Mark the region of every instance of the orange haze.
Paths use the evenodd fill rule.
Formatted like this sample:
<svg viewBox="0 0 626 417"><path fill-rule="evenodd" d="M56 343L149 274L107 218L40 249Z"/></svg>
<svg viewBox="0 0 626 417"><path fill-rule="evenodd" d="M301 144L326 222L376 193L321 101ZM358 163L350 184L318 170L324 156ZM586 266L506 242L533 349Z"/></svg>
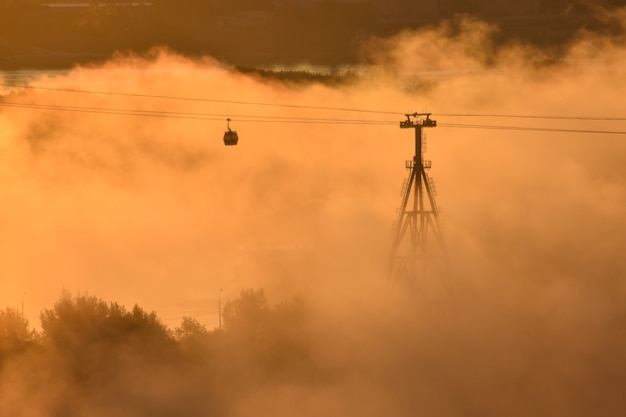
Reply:
<svg viewBox="0 0 626 417"><path fill-rule="evenodd" d="M6 107L0 108L0 221L0 305L19 307L23 298L30 323L37 326L39 311L52 305L64 289L155 310L169 326L184 316L194 316L211 328L217 325L217 298L221 287L223 300L236 296L242 288L264 288L272 300L302 295L333 328L324 332L342 338L327 354L335 360L349 358L356 369L367 369L368 379L355 370L340 386L317 392L316 402L295 387L280 392L284 402L294 401L314 416L328 412L380 415L394 406L400 415L454 415L458 403L471 415L501 415L521 391L529 394L525 415L568 415L573 401L594 415L619 415L624 413L626 326L626 262L622 253L626 243L626 135L464 129L443 126L454 123L596 130L626 131L625 121L599 121L455 117L450 114L499 114L625 117L626 47L622 41L582 35L562 61L522 46L499 49L490 47L491 27L467 20L459 33L444 27L371 42L364 52L368 62L367 75L359 83L331 87L318 84L281 84L242 74L208 58L197 62L161 49L146 57L121 56L101 66L76 68L64 75L37 77L30 85L52 88L249 102L394 111L398 116L320 110L1 87L2 102L97 108L219 114L216 121L130 116ZM451 263L450 299L422 310L410 335L391 333L397 320L388 316L385 267L391 227L399 201L405 161L413 156L412 132L394 126L245 122L252 116L303 117L400 121L404 112L430 111L441 127L428 130L428 152L446 222ZM239 146L225 148L221 140L228 115L240 138ZM266 393L241 404L241 416L268 406ZM377 387L376 378L397 372L397 386ZM417 414L403 400L414 395L425 414ZM384 336L393 350L381 349L378 341ZM284 404L285 416L295 411Z"/></svg>

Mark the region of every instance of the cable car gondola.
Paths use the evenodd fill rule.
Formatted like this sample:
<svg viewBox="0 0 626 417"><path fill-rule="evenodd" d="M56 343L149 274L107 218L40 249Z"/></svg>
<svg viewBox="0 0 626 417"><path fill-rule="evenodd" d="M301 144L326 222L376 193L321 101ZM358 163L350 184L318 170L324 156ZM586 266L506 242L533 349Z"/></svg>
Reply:
<svg viewBox="0 0 626 417"><path fill-rule="evenodd" d="M228 130L224 134L224 138L223 138L225 146L232 146L237 145L238 141L238 137L237 132L230 129L229 124L230 120L228 117L227 122L227 126Z"/></svg>

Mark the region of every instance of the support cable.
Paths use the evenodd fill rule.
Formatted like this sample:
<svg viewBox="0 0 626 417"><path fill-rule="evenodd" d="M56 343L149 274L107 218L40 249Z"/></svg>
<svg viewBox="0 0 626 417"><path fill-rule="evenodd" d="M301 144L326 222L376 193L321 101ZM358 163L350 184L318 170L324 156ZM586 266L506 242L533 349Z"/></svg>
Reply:
<svg viewBox="0 0 626 417"><path fill-rule="evenodd" d="M321 106L302 105L278 103L218 99L195 97L188 97L165 95L142 94L138 93L104 91L46 87L31 85L19 85L0 83L0 87L13 88L20 88L71 93L101 95L134 97L203 102L259 106L322 110L353 112L376 114L397 115L404 115L406 112L384 110L351 108L343 107ZM558 115L554 116L534 114L514 114L474 113L438 113L439 116L446 117L463 117L496 118L538 119L549 120L570 120L593 121L626 121L626 117L604 117L582 116Z"/></svg>
<svg viewBox="0 0 626 417"><path fill-rule="evenodd" d="M0 101L0 106L7 107L87 113L164 118L217 121L221 121L226 117L232 117L243 123L270 123L293 124L372 125L394 125L398 122L387 120L359 119L320 118L281 116L269 116L249 114L234 114L178 112L155 110L124 109L116 108L72 106L10 102ZM552 133L572 133L606 135L626 135L626 130L607 130L537 127L477 124L455 123L439 123L440 127L449 128L541 132ZM506 115L448 114L449 117L461 116L466 117L504 117L573 120L610 120L617 121L626 120L621 118L584 118L574 117ZM296 106L302 108L359 111L375 113L385 113L366 110L308 106ZM237 102L231 101L229 103L236 103L257 104L294 107L294 106L266 103Z"/></svg>
<svg viewBox="0 0 626 417"><path fill-rule="evenodd" d="M403 112L382 111L378 110L323 106L286 104L263 102L232 100L203 98L191 97L186 97L163 95L155 95L135 93L82 90L54 88L28 85L24 86L18 86L7 84L0 84L1 87L24 88L71 93L103 95L133 97L150 98L187 101L245 105L274 107L321 110L339 111L378 114L399 115Z"/></svg>

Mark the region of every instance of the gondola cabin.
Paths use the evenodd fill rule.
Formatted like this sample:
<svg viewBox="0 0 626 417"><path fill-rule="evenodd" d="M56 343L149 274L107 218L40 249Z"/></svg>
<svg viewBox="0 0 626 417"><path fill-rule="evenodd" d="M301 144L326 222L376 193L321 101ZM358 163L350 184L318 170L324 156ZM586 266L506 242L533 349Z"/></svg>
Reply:
<svg viewBox="0 0 626 417"><path fill-rule="evenodd" d="M226 146L230 146L237 145L238 140L238 136L236 131L229 130L225 132L224 137L224 143Z"/></svg>
<svg viewBox="0 0 626 417"><path fill-rule="evenodd" d="M230 129L229 125L230 119L227 119L227 126L228 130L224 133L224 138L223 136L224 144L227 146L232 146L237 145L238 141L238 136L237 132Z"/></svg>

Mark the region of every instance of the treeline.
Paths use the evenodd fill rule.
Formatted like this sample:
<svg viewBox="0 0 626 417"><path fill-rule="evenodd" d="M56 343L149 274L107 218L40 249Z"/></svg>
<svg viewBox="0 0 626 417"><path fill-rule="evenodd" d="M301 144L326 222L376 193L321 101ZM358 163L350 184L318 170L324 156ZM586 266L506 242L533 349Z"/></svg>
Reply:
<svg viewBox="0 0 626 417"><path fill-rule="evenodd" d="M19 310L8 308L0 311L0 415L78 416L93 415L171 416L228 415L239 399L244 398L253 390L283 384L317 384L329 377L325 367L315 361L308 326L309 315L304 303L296 300L273 306L269 305L262 290L244 290L238 298L226 303L223 309L223 329L209 330L195 319L187 317L174 329L167 328L154 313L150 313L137 306L129 310L114 302L106 302L94 296L63 296L53 307L41 313L41 331L34 331Z"/></svg>

